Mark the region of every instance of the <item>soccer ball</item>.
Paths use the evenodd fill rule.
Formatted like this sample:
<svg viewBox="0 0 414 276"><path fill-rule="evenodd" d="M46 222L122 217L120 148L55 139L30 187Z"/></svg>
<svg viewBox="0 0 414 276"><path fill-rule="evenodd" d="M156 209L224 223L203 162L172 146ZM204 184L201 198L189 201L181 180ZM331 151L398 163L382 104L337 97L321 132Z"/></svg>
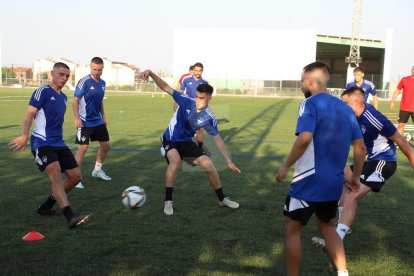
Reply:
<svg viewBox="0 0 414 276"><path fill-rule="evenodd" d="M131 186L124 190L122 194L122 202L125 207L132 209L139 208L145 203L146 199L146 194L143 188L142 188L138 186Z"/></svg>
<svg viewBox="0 0 414 276"><path fill-rule="evenodd" d="M405 133L403 134L405 138L409 143L412 139L412 135L409 133Z"/></svg>

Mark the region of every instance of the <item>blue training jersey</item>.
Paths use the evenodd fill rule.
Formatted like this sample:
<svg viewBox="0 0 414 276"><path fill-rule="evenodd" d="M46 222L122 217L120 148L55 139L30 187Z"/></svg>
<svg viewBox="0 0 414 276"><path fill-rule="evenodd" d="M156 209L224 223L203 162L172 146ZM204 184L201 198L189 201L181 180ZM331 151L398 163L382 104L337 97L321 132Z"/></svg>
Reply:
<svg viewBox="0 0 414 276"><path fill-rule="evenodd" d="M42 86L34 92L28 104L38 109L38 110L34 117L34 126L32 132L31 139L30 137L31 150L35 150L42 146L65 147L66 145L63 139L63 125L66 108L67 96L62 92L59 93L49 86Z"/></svg>
<svg viewBox="0 0 414 276"><path fill-rule="evenodd" d="M362 138L362 134L354 113L352 109L338 98L325 93L321 93L303 100L299 108L299 113L296 131L296 136L303 132L308 132L313 133L313 138L305 152L296 162L291 186L288 194L292 197L302 200L317 202L335 201L338 200L341 194L344 181L344 177L343 173L352 141Z"/></svg>
<svg viewBox="0 0 414 276"><path fill-rule="evenodd" d="M378 111L370 104L366 104L366 108L357 120L361 128L363 135L364 141L368 155L368 160L375 160L396 161L396 149L393 141L388 138L395 134L397 130L395 126L382 114Z"/></svg>
<svg viewBox="0 0 414 276"><path fill-rule="evenodd" d="M168 126L163 135L165 136L168 141L177 142L187 142L192 140L197 130L203 127L210 135L215 136L219 134L216 121L215 116L209 106L205 107L201 112L197 112L195 100L187 95L173 90L172 96L179 106L179 107L174 114Z"/></svg>
<svg viewBox="0 0 414 276"><path fill-rule="evenodd" d="M373 97L374 96L377 94L375 86L372 82L364 79L362 84L359 86L357 85L355 81L350 82L346 84L346 89L348 89L354 87L358 87L362 89L365 93L365 102L369 101L368 100L369 95L370 93Z"/></svg>
<svg viewBox="0 0 414 276"><path fill-rule="evenodd" d="M92 127L104 124L102 113L102 102L104 97L106 84L101 78L98 82L93 79L91 75L88 75L80 80L77 85L75 91L74 96L79 99L79 114L80 118L83 122L83 127Z"/></svg>
<svg viewBox="0 0 414 276"><path fill-rule="evenodd" d="M180 88L180 89L184 91L189 97L194 98L196 97L196 91L197 87L201 84L207 84L208 82L202 78L201 78L198 80L197 80L192 76L189 77L184 79Z"/></svg>

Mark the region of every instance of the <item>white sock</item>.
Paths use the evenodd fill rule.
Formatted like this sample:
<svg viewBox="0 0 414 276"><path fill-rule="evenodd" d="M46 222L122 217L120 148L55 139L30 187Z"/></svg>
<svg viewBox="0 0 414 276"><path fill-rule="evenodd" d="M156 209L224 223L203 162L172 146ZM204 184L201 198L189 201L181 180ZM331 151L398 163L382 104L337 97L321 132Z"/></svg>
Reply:
<svg viewBox="0 0 414 276"><path fill-rule="evenodd" d="M342 215L343 211L343 207L341 206L339 207L338 208L338 221L339 221Z"/></svg>
<svg viewBox="0 0 414 276"><path fill-rule="evenodd" d="M338 270L337 273L338 276L349 276L348 271L349 270Z"/></svg>
<svg viewBox="0 0 414 276"><path fill-rule="evenodd" d="M339 223L337 226L336 231L340 237L341 239L342 240L343 240L347 232L350 228L349 226Z"/></svg>
<svg viewBox="0 0 414 276"><path fill-rule="evenodd" d="M96 162L95 166L94 171L96 171L96 172L101 170L102 169L102 165L104 164L97 162Z"/></svg>

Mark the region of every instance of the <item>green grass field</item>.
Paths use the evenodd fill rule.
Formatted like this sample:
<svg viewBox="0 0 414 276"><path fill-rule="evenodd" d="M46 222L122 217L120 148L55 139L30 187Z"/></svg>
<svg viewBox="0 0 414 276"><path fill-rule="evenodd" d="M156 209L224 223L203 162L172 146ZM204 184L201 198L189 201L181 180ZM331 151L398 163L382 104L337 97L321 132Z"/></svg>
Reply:
<svg viewBox="0 0 414 276"><path fill-rule="evenodd" d="M34 211L50 192L49 181L38 170L28 148L21 152L8 151L7 142L19 135L31 91L2 88L0 92L0 226L0 275L285 275L283 248L284 225L282 211L289 184L277 184L274 180L276 169L289 151L293 141L299 100L264 98L214 97L211 105L218 119L221 134L242 174L236 174L227 169L212 140L207 137L206 143L219 170L225 193L242 205L239 210L220 207L203 171L183 165L179 172L174 195L175 214L167 217L163 212L165 161L159 153L159 138L172 116L172 99L167 95L107 93L105 107L112 144L104 169L113 179L108 183L90 177L94 164L97 143L93 143L84 161L83 170L85 189L75 189L68 195L74 212L92 211L95 215L87 224L77 229L69 230L63 216L39 217ZM399 168L380 193L368 196L360 203L352 234L346 237L345 242L349 270L352 275L414 275L414 241L413 237L414 221L413 211L414 191L413 170L399 151ZM310 240L317 232L313 218L306 228L303 237L302 275L337 275L325 251L313 247ZM147 202L140 210L128 210L121 204L121 192L132 184L142 186L147 191ZM74 146L75 131L71 107L68 103L64 128L64 138L69 146ZM46 235L44 240L32 242L23 241L22 237L32 229ZM380 102L381 110L387 112L388 103Z"/></svg>

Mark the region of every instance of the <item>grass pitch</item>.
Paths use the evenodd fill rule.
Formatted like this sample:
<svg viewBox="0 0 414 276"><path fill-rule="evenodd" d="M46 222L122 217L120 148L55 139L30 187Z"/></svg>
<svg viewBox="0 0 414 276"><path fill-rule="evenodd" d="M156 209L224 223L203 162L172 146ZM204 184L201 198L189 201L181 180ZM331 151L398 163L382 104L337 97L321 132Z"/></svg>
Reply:
<svg viewBox="0 0 414 276"><path fill-rule="evenodd" d="M142 94L108 93L104 103L109 122L108 127L113 145L103 169L113 178L109 183L94 179L90 175L94 165L97 144L93 142L85 158L82 170L86 189L74 189L68 196L74 212L91 211L95 214L89 223L75 230L69 230L63 217L39 217L34 211L50 192L49 181L38 171L28 147L24 152L10 152L6 143L20 134L22 123L32 91L2 88L0 92L0 226L0 274L5 275L284 275L283 246L284 225L282 211L288 185L275 183L274 176L277 168L290 150L293 141L299 100L266 98L214 97L211 105L218 119L220 133L242 174L232 173L226 166L212 140L207 137L205 142L219 170L225 193L242 205L238 211L220 207L203 171L184 165L180 169L174 193L174 216L166 216L163 212L165 161L159 153L159 138L172 116L172 100L169 96ZM368 195L360 204L352 235L346 237L345 242L349 271L355 275L414 275L413 203L414 193L413 171L399 151L399 168L380 193ZM312 218L304 233L302 275L334 275L335 271L325 252L312 246L310 240L317 232ZM128 210L121 204L121 192L132 184L142 186L147 192L147 202L140 210ZM75 131L70 101L72 94L67 91L69 99L64 127L64 138L69 146L74 146ZM20 239L32 229L46 235L43 241L27 242ZM381 110L386 113L388 104L381 102Z"/></svg>

